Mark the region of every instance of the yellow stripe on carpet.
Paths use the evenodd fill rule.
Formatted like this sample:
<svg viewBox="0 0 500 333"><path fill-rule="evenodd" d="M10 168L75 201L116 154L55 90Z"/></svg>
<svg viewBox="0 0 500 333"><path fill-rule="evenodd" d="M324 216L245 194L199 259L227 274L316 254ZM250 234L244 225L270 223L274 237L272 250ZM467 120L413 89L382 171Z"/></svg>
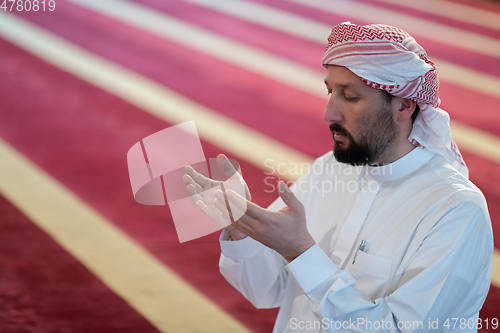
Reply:
<svg viewBox="0 0 500 333"><path fill-rule="evenodd" d="M492 277L491 284L498 288L500 288L500 252L499 250L495 248L494 251L492 261Z"/></svg>
<svg viewBox="0 0 500 333"><path fill-rule="evenodd" d="M417 2L413 0L377 0L380 1L410 8L455 20L480 26L500 31L500 14L493 11L489 11L485 9L473 7L473 2L471 5L463 4L459 2L455 2L443 0L420 0Z"/></svg>
<svg viewBox="0 0 500 333"><path fill-rule="evenodd" d="M485 157L490 160L500 164L500 139L494 135L462 124L457 122L450 122L452 136L461 151L467 151L481 157Z"/></svg>

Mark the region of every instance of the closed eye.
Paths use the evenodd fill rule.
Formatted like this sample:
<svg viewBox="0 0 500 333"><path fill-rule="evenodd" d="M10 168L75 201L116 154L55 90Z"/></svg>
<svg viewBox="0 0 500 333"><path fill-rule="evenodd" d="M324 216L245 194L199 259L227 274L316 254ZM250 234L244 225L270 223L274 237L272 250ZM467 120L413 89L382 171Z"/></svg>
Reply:
<svg viewBox="0 0 500 333"><path fill-rule="evenodd" d="M344 96L344 99L351 102L355 102L359 100L359 97L353 97L351 98Z"/></svg>
<svg viewBox="0 0 500 333"><path fill-rule="evenodd" d="M359 96L350 92L347 92L347 94L345 90L342 93L342 97L347 101L351 102L355 102L359 100L360 98Z"/></svg>

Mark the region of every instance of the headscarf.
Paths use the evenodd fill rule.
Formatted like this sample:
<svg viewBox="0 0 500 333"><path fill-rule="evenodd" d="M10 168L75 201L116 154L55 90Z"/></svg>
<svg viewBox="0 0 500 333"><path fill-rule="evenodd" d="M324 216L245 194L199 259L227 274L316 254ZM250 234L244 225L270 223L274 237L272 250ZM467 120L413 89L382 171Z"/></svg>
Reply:
<svg viewBox="0 0 500 333"><path fill-rule="evenodd" d="M376 24L360 26L346 22L333 27L322 62L323 66L336 65L345 67L361 78L369 86L386 91L394 96L414 100L421 109L413 124L413 128L408 139L414 145L431 151L444 157L449 163L466 177L468 177L468 170L456 144L451 137L450 126L450 118L447 112L439 108L440 100L438 96L439 90L439 82L437 70L433 62L428 59L426 51L408 33L398 28L386 25Z"/></svg>

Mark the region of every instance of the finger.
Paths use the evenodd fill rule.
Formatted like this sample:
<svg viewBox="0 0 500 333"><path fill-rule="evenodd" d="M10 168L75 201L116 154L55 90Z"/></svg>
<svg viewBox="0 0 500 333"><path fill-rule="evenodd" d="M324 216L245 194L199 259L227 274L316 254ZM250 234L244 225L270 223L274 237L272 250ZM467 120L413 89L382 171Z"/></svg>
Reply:
<svg viewBox="0 0 500 333"><path fill-rule="evenodd" d="M226 211L226 212L228 211L227 208L226 204L224 202L217 198L214 200L214 204L216 208L222 212Z"/></svg>
<svg viewBox="0 0 500 333"><path fill-rule="evenodd" d="M200 194L204 192L204 189L199 185L201 184L195 183L194 186L196 193Z"/></svg>
<svg viewBox="0 0 500 333"><path fill-rule="evenodd" d="M220 212L223 216L225 220L230 221L232 222L230 216L229 212L226 205L224 201L222 201L219 199L215 199L214 201L214 205Z"/></svg>
<svg viewBox="0 0 500 333"><path fill-rule="evenodd" d="M229 203L223 191L218 189L218 190L213 191L214 197L216 198L215 201L217 204L217 208L222 211L227 212L228 212L228 216L232 223L233 222L234 222L233 214L230 207L229 208Z"/></svg>
<svg viewBox="0 0 500 333"><path fill-rule="evenodd" d="M197 183L204 188L209 187L211 187L211 180L203 175L199 173L190 166L191 165L186 165L184 169L187 174L193 179L195 183Z"/></svg>
<svg viewBox="0 0 500 333"><path fill-rule="evenodd" d="M284 181L279 181L277 186L279 195L282 199L285 204L295 212L300 213L298 212L303 212L303 205L299 200L288 187L285 183Z"/></svg>
<svg viewBox="0 0 500 333"><path fill-rule="evenodd" d="M240 213L237 212L241 210L233 205L232 208L226 206L230 203L228 201L224 201L224 199L222 196L222 191L217 191L216 197L215 204L218 209L222 211L229 211L231 215L233 225L237 220L251 229L261 222L248 215L243 211Z"/></svg>
<svg viewBox="0 0 500 333"><path fill-rule="evenodd" d="M198 172L193 168L191 166L187 165L185 168L185 170L189 176L193 179L194 182L199 184L203 187L210 187L211 183L210 179Z"/></svg>
<svg viewBox="0 0 500 333"><path fill-rule="evenodd" d="M241 181L245 189L246 197L249 200L251 200L251 195L248 187L246 183L240 173L237 172L237 171L227 157L223 154L219 154L217 157L216 161L219 168L223 174L228 179L232 177L233 179L237 179Z"/></svg>
<svg viewBox="0 0 500 333"><path fill-rule="evenodd" d="M227 203L227 199L223 191L219 189L218 189L214 191L213 190L213 194L215 198L219 200L223 203Z"/></svg>
<svg viewBox="0 0 500 333"><path fill-rule="evenodd" d="M228 201L228 205L232 215L234 221L241 219L246 213L247 207L247 200L232 190L226 190L226 197ZM233 194L231 198L229 195L229 193Z"/></svg>
<svg viewBox="0 0 500 333"><path fill-rule="evenodd" d="M216 221L218 216L220 212L217 210L215 210L210 207L202 200L198 200L195 204L201 211L211 219L215 221Z"/></svg>
<svg viewBox="0 0 500 333"><path fill-rule="evenodd" d="M219 154L217 157L216 161L219 168L225 177L230 178L235 174L237 174L236 170L227 157L223 154Z"/></svg>
<svg viewBox="0 0 500 333"><path fill-rule="evenodd" d="M256 220L260 220L264 221L269 218L270 212L259 206L247 200L234 191L232 190L227 190L226 194L235 220L241 217L246 214Z"/></svg>
<svg viewBox="0 0 500 333"><path fill-rule="evenodd" d="M243 232L249 236L250 236L254 235L258 227L260 226L261 222L253 218L246 214L243 214L240 218L236 220L234 218L231 222L231 225ZM220 200L217 200L216 204L219 210L225 207Z"/></svg>
<svg viewBox="0 0 500 333"><path fill-rule="evenodd" d="M189 184L186 188L191 201L192 201L193 205L194 203L195 205L198 200L203 200L203 198L196 192L195 187L193 184Z"/></svg>
<svg viewBox="0 0 500 333"><path fill-rule="evenodd" d="M193 179L188 174L184 174L182 177L182 179L184 182L186 186L190 184L193 184L194 186L195 183Z"/></svg>
<svg viewBox="0 0 500 333"><path fill-rule="evenodd" d="M218 213L219 213L217 220L214 222L222 228L225 228L231 225L232 224L230 220L229 221L229 217L224 215L223 213L219 211Z"/></svg>
<svg viewBox="0 0 500 333"><path fill-rule="evenodd" d="M225 212L221 211L217 209L213 209L212 211L213 213L217 218L212 220L222 228L224 228L232 224L231 223L227 211Z"/></svg>
<svg viewBox="0 0 500 333"><path fill-rule="evenodd" d="M212 216L212 210L201 200L197 200L195 204L202 212L210 218L214 218Z"/></svg>
<svg viewBox="0 0 500 333"><path fill-rule="evenodd" d="M186 186L188 193L191 196L196 196L197 194L196 189L195 191L195 186L192 184L190 184Z"/></svg>
<svg viewBox="0 0 500 333"><path fill-rule="evenodd" d="M222 228L224 228L232 224L231 223L227 214L225 215L220 211L212 208L205 204L205 202L201 200L196 201L196 206L207 216L215 223Z"/></svg>
<svg viewBox="0 0 500 333"><path fill-rule="evenodd" d="M251 195L248 187L245 181L245 187L246 197L248 201L251 201Z"/></svg>

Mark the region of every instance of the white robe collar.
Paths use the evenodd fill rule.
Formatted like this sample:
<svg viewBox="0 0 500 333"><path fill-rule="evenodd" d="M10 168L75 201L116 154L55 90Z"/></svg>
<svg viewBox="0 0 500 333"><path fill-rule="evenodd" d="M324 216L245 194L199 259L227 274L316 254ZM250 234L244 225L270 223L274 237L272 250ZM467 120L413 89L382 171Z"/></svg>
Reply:
<svg viewBox="0 0 500 333"><path fill-rule="evenodd" d="M417 147L401 158L392 163L381 166L362 166L362 173L367 175L374 180L380 183L383 182L393 181L409 175L430 161L435 154L427 150Z"/></svg>

